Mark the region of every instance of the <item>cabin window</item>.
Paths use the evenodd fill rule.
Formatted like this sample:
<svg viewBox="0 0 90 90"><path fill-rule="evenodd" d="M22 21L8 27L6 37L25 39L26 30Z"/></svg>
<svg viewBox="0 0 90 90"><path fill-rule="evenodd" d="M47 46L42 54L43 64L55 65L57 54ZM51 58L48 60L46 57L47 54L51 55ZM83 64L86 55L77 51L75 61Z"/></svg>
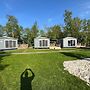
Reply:
<svg viewBox="0 0 90 90"><path fill-rule="evenodd" d="M43 40L43 46L47 46L47 40Z"/></svg>
<svg viewBox="0 0 90 90"><path fill-rule="evenodd" d="M75 40L72 40L71 44L72 42L72 46L75 46Z"/></svg>
<svg viewBox="0 0 90 90"><path fill-rule="evenodd" d="M13 47L16 47L16 41L13 41Z"/></svg>
<svg viewBox="0 0 90 90"><path fill-rule="evenodd" d="M40 46L48 46L48 41L46 40L40 40L39 43Z"/></svg>
<svg viewBox="0 0 90 90"><path fill-rule="evenodd" d="M5 44L6 48L10 48L9 47L8 41L5 41Z"/></svg>
<svg viewBox="0 0 90 90"><path fill-rule="evenodd" d="M40 46L42 46L42 42L40 40L39 42Z"/></svg>
<svg viewBox="0 0 90 90"><path fill-rule="evenodd" d="M43 40L43 47L45 44L45 40Z"/></svg>
<svg viewBox="0 0 90 90"><path fill-rule="evenodd" d="M75 46L75 40L69 40L68 42L68 46Z"/></svg>
<svg viewBox="0 0 90 90"><path fill-rule="evenodd" d="M44 40L44 46L47 46L47 40Z"/></svg>
<svg viewBox="0 0 90 90"><path fill-rule="evenodd" d="M5 41L5 47L8 48L16 47L16 41Z"/></svg>
<svg viewBox="0 0 90 90"><path fill-rule="evenodd" d="M46 39L46 46L48 46L48 41Z"/></svg>
<svg viewBox="0 0 90 90"><path fill-rule="evenodd" d="M12 49L12 41L9 41L10 46Z"/></svg>
<svg viewBox="0 0 90 90"><path fill-rule="evenodd" d="M68 46L71 46L71 41L69 39L68 44Z"/></svg>

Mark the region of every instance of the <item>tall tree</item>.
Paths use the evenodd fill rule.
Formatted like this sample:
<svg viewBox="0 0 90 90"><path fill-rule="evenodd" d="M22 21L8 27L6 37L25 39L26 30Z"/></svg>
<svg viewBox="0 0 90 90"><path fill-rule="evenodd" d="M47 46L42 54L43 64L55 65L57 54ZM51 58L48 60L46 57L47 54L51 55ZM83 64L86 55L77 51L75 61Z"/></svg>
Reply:
<svg viewBox="0 0 90 90"><path fill-rule="evenodd" d="M64 17L64 21L65 25L64 30L64 35L67 36L71 36L71 29L72 31L71 26L72 16L72 12L68 10L65 10Z"/></svg>
<svg viewBox="0 0 90 90"><path fill-rule="evenodd" d="M89 46L90 46L90 19L87 20L87 24L86 35L86 45Z"/></svg>
<svg viewBox="0 0 90 90"><path fill-rule="evenodd" d="M18 38L18 43L21 43L19 44L23 43L23 27L22 26L18 26L17 31L15 36Z"/></svg>
<svg viewBox="0 0 90 90"><path fill-rule="evenodd" d="M38 28L37 22L35 22L31 28L31 36L32 42L31 40L33 46L34 43L34 38L38 36L39 29Z"/></svg>
<svg viewBox="0 0 90 90"><path fill-rule="evenodd" d="M46 36L46 34L44 30L39 30L38 35L38 36L42 36L42 37Z"/></svg>
<svg viewBox="0 0 90 90"><path fill-rule="evenodd" d="M71 22L71 36L77 38L79 40L80 40L81 34L80 35L81 29L82 20L80 18L76 17L72 19Z"/></svg>
<svg viewBox="0 0 90 90"><path fill-rule="evenodd" d="M63 37L63 36L60 25L55 25L53 26L49 28L48 27L48 32L47 33L48 37L52 40L53 39L59 39Z"/></svg>
<svg viewBox="0 0 90 90"><path fill-rule="evenodd" d="M78 17L76 17L72 18L72 12L67 10L65 10L64 19L65 24L64 29L64 37L69 36L76 37L77 38L79 43L81 43L83 40L84 33L83 35L82 30L82 20Z"/></svg>
<svg viewBox="0 0 90 90"><path fill-rule="evenodd" d="M18 33L18 22L16 18L16 17L8 15L7 14L7 18L8 20L6 24L6 32L8 36L17 38L18 36L17 31Z"/></svg>
<svg viewBox="0 0 90 90"><path fill-rule="evenodd" d="M23 41L29 45L27 46L31 46L32 38L31 37L31 33L30 28L25 28L25 31L23 39L25 40Z"/></svg>
<svg viewBox="0 0 90 90"><path fill-rule="evenodd" d="M82 38L83 38L82 42L88 46L90 46L90 20L88 19L89 20L84 19L83 21L82 19Z"/></svg>
<svg viewBox="0 0 90 90"><path fill-rule="evenodd" d="M2 37L4 33L4 30L2 25L0 25L0 37Z"/></svg>
<svg viewBox="0 0 90 90"><path fill-rule="evenodd" d="M38 36L38 31L39 33L37 22L35 22L32 27L31 30L32 37L34 38Z"/></svg>
<svg viewBox="0 0 90 90"><path fill-rule="evenodd" d="M83 20L82 21L81 30L80 35L81 33L81 36L79 40L81 40L81 42L82 44L86 44L87 40L87 34L86 36L87 32L87 20L85 19Z"/></svg>

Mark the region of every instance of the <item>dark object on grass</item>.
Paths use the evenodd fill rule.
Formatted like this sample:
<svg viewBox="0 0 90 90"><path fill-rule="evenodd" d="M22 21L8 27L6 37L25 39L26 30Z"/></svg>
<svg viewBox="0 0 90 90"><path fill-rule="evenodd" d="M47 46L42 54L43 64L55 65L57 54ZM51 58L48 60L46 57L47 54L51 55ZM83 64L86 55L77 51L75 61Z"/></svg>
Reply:
<svg viewBox="0 0 90 90"><path fill-rule="evenodd" d="M31 83L35 76L32 70L30 69L26 69L21 75L21 89L19 90L32 90L32 86ZM32 76L28 76L28 71L32 73Z"/></svg>

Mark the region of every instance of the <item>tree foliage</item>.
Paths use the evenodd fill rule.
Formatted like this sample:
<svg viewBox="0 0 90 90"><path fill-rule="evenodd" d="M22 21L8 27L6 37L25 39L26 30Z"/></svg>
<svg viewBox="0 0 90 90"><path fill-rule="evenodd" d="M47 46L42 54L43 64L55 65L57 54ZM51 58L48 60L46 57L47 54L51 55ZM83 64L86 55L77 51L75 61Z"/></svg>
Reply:
<svg viewBox="0 0 90 90"><path fill-rule="evenodd" d="M70 36L74 37L78 39L78 43L87 44L85 45L90 46L90 19L81 19L78 17L73 17L72 12L68 10L65 10L64 15L64 26L62 27L59 25L54 25L46 28L47 30L47 32L46 32L43 30L39 29L38 24L37 22L34 23L30 29L30 27L24 28L20 25L19 25L18 21L16 17L11 15L7 15L7 22L5 26L1 25L0 26L0 37L3 37L1 36L6 35L10 37L18 38L19 43L26 43L30 46L32 45L33 47L34 39L35 37L40 36L46 36L50 38L50 40L55 40L60 39L64 37Z"/></svg>
<svg viewBox="0 0 90 90"><path fill-rule="evenodd" d="M17 38L18 36L18 34L20 34L18 30L19 30L18 22L16 18L16 17L8 15L7 14L7 18L8 20L5 27L6 27L5 32L6 30L7 36Z"/></svg>
<svg viewBox="0 0 90 90"><path fill-rule="evenodd" d="M64 17L64 24L65 22L64 31L64 36L71 36L71 32L72 30L71 26L72 20L72 12L68 10L65 10Z"/></svg>
<svg viewBox="0 0 90 90"><path fill-rule="evenodd" d="M4 33L3 28L2 24L1 26L0 24L0 37L2 37Z"/></svg>
<svg viewBox="0 0 90 90"><path fill-rule="evenodd" d="M38 31L39 33L37 22L35 22L31 28L32 39L33 38L34 38L38 36Z"/></svg>
<svg viewBox="0 0 90 90"><path fill-rule="evenodd" d="M53 26L48 28L47 36L52 40L55 39L59 39L63 37L63 36L60 25L55 25Z"/></svg>

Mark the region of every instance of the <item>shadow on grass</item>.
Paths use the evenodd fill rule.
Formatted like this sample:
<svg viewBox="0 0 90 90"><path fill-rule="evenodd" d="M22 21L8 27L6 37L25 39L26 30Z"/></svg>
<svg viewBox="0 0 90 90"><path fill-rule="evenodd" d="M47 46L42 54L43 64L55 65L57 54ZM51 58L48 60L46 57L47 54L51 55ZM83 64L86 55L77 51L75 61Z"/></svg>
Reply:
<svg viewBox="0 0 90 90"><path fill-rule="evenodd" d="M0 54L0 71L5 69L5 68L9 66L9 64L2 64L3 60L4 57L9 56L10 56L10 53L6 54L8 53L1 51Z"/></svg>
<svg viewBox="0 0 90 90"><path fill-rule="evenodd" d="M9 66L9 64L6 65L0 64L0 71L5 69L5 68Z"/></svg>
<svg viewBox="0 0 90 90"><path fill-rule="evenodd" d="M3 58L11 55L6 53L7 52L0 51L0 71L4 70L5 68L9 66L9 64L2 64L2 63L4 59ZM1 75L0 77L0 90L7 90L7 89L3 82Z"/></svg>
<svg viewBox="0 0 90 90"><path fill-rule="evenodd" d="M31 69L25 69L25 70L21 75L21 85L20 90L32 90L32 86L31 83L35 76L35 75ZM32 76L29 76L29 74L31 71Z"/></svg>
<svg viewBox="0 0 90 90"><path fill-rule="evenodd" d="M89 56L84 54L77 53L73 52L62 52L60 53L66 56L73 57L79 59L89 58Z"/></svg>

